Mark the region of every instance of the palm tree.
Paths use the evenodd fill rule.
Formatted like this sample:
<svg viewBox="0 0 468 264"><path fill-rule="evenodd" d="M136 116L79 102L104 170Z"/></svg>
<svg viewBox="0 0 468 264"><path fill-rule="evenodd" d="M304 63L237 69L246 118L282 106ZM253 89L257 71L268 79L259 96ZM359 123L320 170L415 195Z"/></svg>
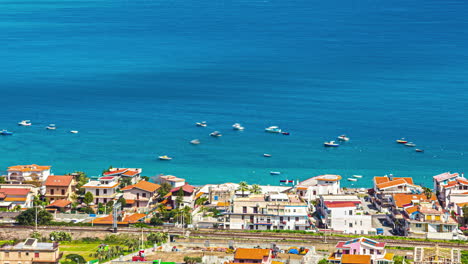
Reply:
<svg viewBox="0 0 468 264"><path fill-rule="evenodd" d="M253 194L261 194L262 192L262 190L258 184L253 184L250 189L250 192Z"/></svg>
<svg viewBox="0 0 468 264"><path fill-rule="evenodd" d="M431 199L432 195L432 191L431 189L427 187L423 187L423 193L426 195L427 199Z"/></svg>
<svg viewBox="0 0 468 264"><path fill-rule="evenodd" d="M202 197L198 199L197 199L195 203L195 205L199 205L198 206L206 204L206 203L208 200L208 198L206 197Z"/></svg>
<svg viewBox="0 0 468 264"><path fill-rule="evenodd" d="M238 187L237 190L237 191L241 191L242 192L242 196L244 196L244 192L249 190L249 184L248 186L247 182L243 181L241 182L240 182Z"/></svg>

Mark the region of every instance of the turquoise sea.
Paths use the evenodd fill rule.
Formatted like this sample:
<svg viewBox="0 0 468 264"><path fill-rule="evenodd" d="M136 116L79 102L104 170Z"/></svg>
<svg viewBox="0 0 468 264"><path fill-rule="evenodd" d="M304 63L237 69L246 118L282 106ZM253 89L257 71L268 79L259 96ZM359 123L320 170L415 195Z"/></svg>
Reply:
<svg viewBox="0 0 468 264"><path fill-rule="evenodd" d="M431 186L431 176L445 171L464 172L468 164L468 15L467 1L439 0L388 1L380 0L344 1L284 0L5 0L0 2L0 128L12 130L16 135L0 137L0 171L11 165L33 163L52 166L56 175L80 169L94 176L109 166L143 167L145 175L171 174L186 178L191 184L249 181L249 183L278 184L280 179L303 179L324 173L339 174L345 178L355 174L365 175L355 185L370 186L373 175L411 176L419 183ZM352 140L336 149L325 149L321 143L346 133ZM402 136L426 150L422 154L394 142ZM277 125L290 132L290 136L264 133L264 127ZM17 127L17 121L32 119L33 127ZM242 132L231 130L231 124L239 122L247 128ZM171 162L157 161L158 154L175 157ZM207 135L216 129L224 135L220 138L212 138ZM207 128L196 127L193 123L205 120L210 124ZM49 122L57 124L57 131L44 130ZM195 137L203 141L199 146L190 145L189 141ZM269 171L282 171L282 176L270 176ZM262 157L263 152L273 154L271 158ZM69 134L69 130L79 130L80 134Z"/></svg>

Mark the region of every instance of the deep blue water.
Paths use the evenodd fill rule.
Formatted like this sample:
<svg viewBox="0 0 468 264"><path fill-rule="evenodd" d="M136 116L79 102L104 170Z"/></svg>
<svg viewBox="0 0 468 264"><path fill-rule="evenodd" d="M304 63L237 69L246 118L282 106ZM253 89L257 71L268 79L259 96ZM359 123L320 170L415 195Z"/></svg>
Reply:
<svg viewBox="0 0 468 264"><path fill-rule="evenodd" d="M464 172L468 163L467 140L468 108L468 4L463 1L427 0L402 1L366 0L359 1L271 0L159 0L100 0L12 0L0 2L0 105L0 127L15 131L15 136L0 138L0 170L10 165L34 163L53 166L55 175L80 170L94 176L109 166L143 167L146 175L171 174L186 178L193 184L246 181L250 183L277 184L280 178L302 179L325 173L339 174L347 177L353 174L365 175L358 185L371 186L371 176L389 173L399 176L413 176L417 183L431 185L431 176L446 171ZM351 137L351 141L336 149L324 149L322 143L344 133ZM422 154L395 143L399 137L406 137L427 151ZM266 134L262 129L271 125L278 125L291 132L290 136ZM19 127L15 124L22 119L32 119L33 127ZM232 131L231 124L241 122L247 129L242 132ZM156 156L165 154L175 157L171 162L157 161ZM196 128L193 123L204 120L209 122L209 128ZM223 137L215 139L207 135L214 130L222 131ZM50 123L57 124L57 131L47 131L43 128ZM187 142L198 137L203 143L195 147ZM269 176L271 170L283 172L283 176ZM263 152L274 156L268 159L262 157ZM69 134L68 130L80 130L79 134Z"/></svg>

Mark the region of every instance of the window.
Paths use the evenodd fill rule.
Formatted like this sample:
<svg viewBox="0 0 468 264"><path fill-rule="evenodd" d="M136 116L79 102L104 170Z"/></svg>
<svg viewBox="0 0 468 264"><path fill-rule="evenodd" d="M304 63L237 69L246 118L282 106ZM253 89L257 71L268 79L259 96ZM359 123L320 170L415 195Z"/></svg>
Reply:
<svg viewBox="0 0 468 264"><path fill-rule="evenodd" d="M243 213L247 213L247 207L243 207Z"/></svg>
<svg viewBox="0 0 468 264"><path fill-rule="evenodd" d="M104 189L103 192L103 194L107 194L107 189Z"/></svg>
<svg viewBox="0 0 468 264"><path fill-rule="evenodd" d="M363 254L366 255L366 249L364 247L363 252Z"/></svg>
<svg viewBox="0 0 468 264"><path fill-rule="evenodd" d="M21 252L18 252L18 257L21 257Z"/></svg>
<svg viewBox="0 0 468 264"><path fill-rule="evenodd" d="M422 226L422 224L418 224L417 222L416 226L417 228L421 228Z"/></svg>
<svg viewBox="0 0 468 264"><path fill-rule="evenodd" d="M349 215L353 215L353 211L351 210L349 210Z"/></svg>
<svg viewBox="0 0 468 264"><path fill-rule="evenodd" d="M146 197L146 193L142 193L142 197Z"/></svg>
<svg viewBox="0 0 468 264"><path fill-rule="evenodd" d="M253 213L258 213L258 207L254 207L253 209Z"/></svg>
<svg viewBox="0 0 468 264"><path fill-rule="evenodd" d="M63 188L61 191L61 195L65 195L65 190Z"/></svg>
<svg viewBox="0 0 468 264"><path fill-rule="evenodd" d="M54 189L51 189L50 192L51 195L54 195Z"/></svg>
<svg viewBox="0 0 468 264"><path fill-rule="evenodd" d="M295 230L299 230L299 227L297 226L295 226Z"/></svg>
<svg viewBox="0 0 468 264"><path fill-rule="evenodd" d="M25 255L28 256L29 256L29 252L26 252Z"/></svg>
<svg viewBox="0 0 468 264"><path fill-rule="evenodd" d="M5 252L5 257L9 257L9 252Z"/></svg>
<svg viewBox="0 0 468 264"><path fill-rule="evenodd" d="M299 217L295 217L295 220L296 222L299 221Z"/></svg>
<svg viewBox="0 0 468 264"><path fill-rule="evenodd" d="M214 196L213 200L218 201L218 196Z"/></svg>
<svg viewBox="0 0 468 264"><path fill-rule="evenodd" d="M242 220L244 220L244 215L242 215Z"/></svg>
<svg viewBox="0 0 468 264"><path fill-rule="evenodd" d="M35 252L34 255L35 258L39 258L39 252Z"/></svg>
<svg viewBox="0 0 468 264"><path fill-rule="evenodd" d="M353 223L349 223L349 227L353 227Z"/></svg>
<svg viewBox="0 0 468 264"><path fill-rule="evenodd" d="M370 249L370 253L371 255L374 254L374 249Z"/></svg>

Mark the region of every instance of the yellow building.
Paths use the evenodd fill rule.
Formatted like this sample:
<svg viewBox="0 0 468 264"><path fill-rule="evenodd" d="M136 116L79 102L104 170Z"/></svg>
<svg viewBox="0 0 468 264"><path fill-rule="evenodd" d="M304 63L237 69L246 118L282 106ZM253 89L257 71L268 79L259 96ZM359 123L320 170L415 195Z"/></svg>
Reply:
<svg viewBox="0 0 468 264"><path fill-rule="evenodd" d="M41 243L36 240L38 239L28 238L25 242L19 243L15 245L8 245L0 248L0 264L57 264L61 256L59 252L59 248L58 243Z"/></svg>

